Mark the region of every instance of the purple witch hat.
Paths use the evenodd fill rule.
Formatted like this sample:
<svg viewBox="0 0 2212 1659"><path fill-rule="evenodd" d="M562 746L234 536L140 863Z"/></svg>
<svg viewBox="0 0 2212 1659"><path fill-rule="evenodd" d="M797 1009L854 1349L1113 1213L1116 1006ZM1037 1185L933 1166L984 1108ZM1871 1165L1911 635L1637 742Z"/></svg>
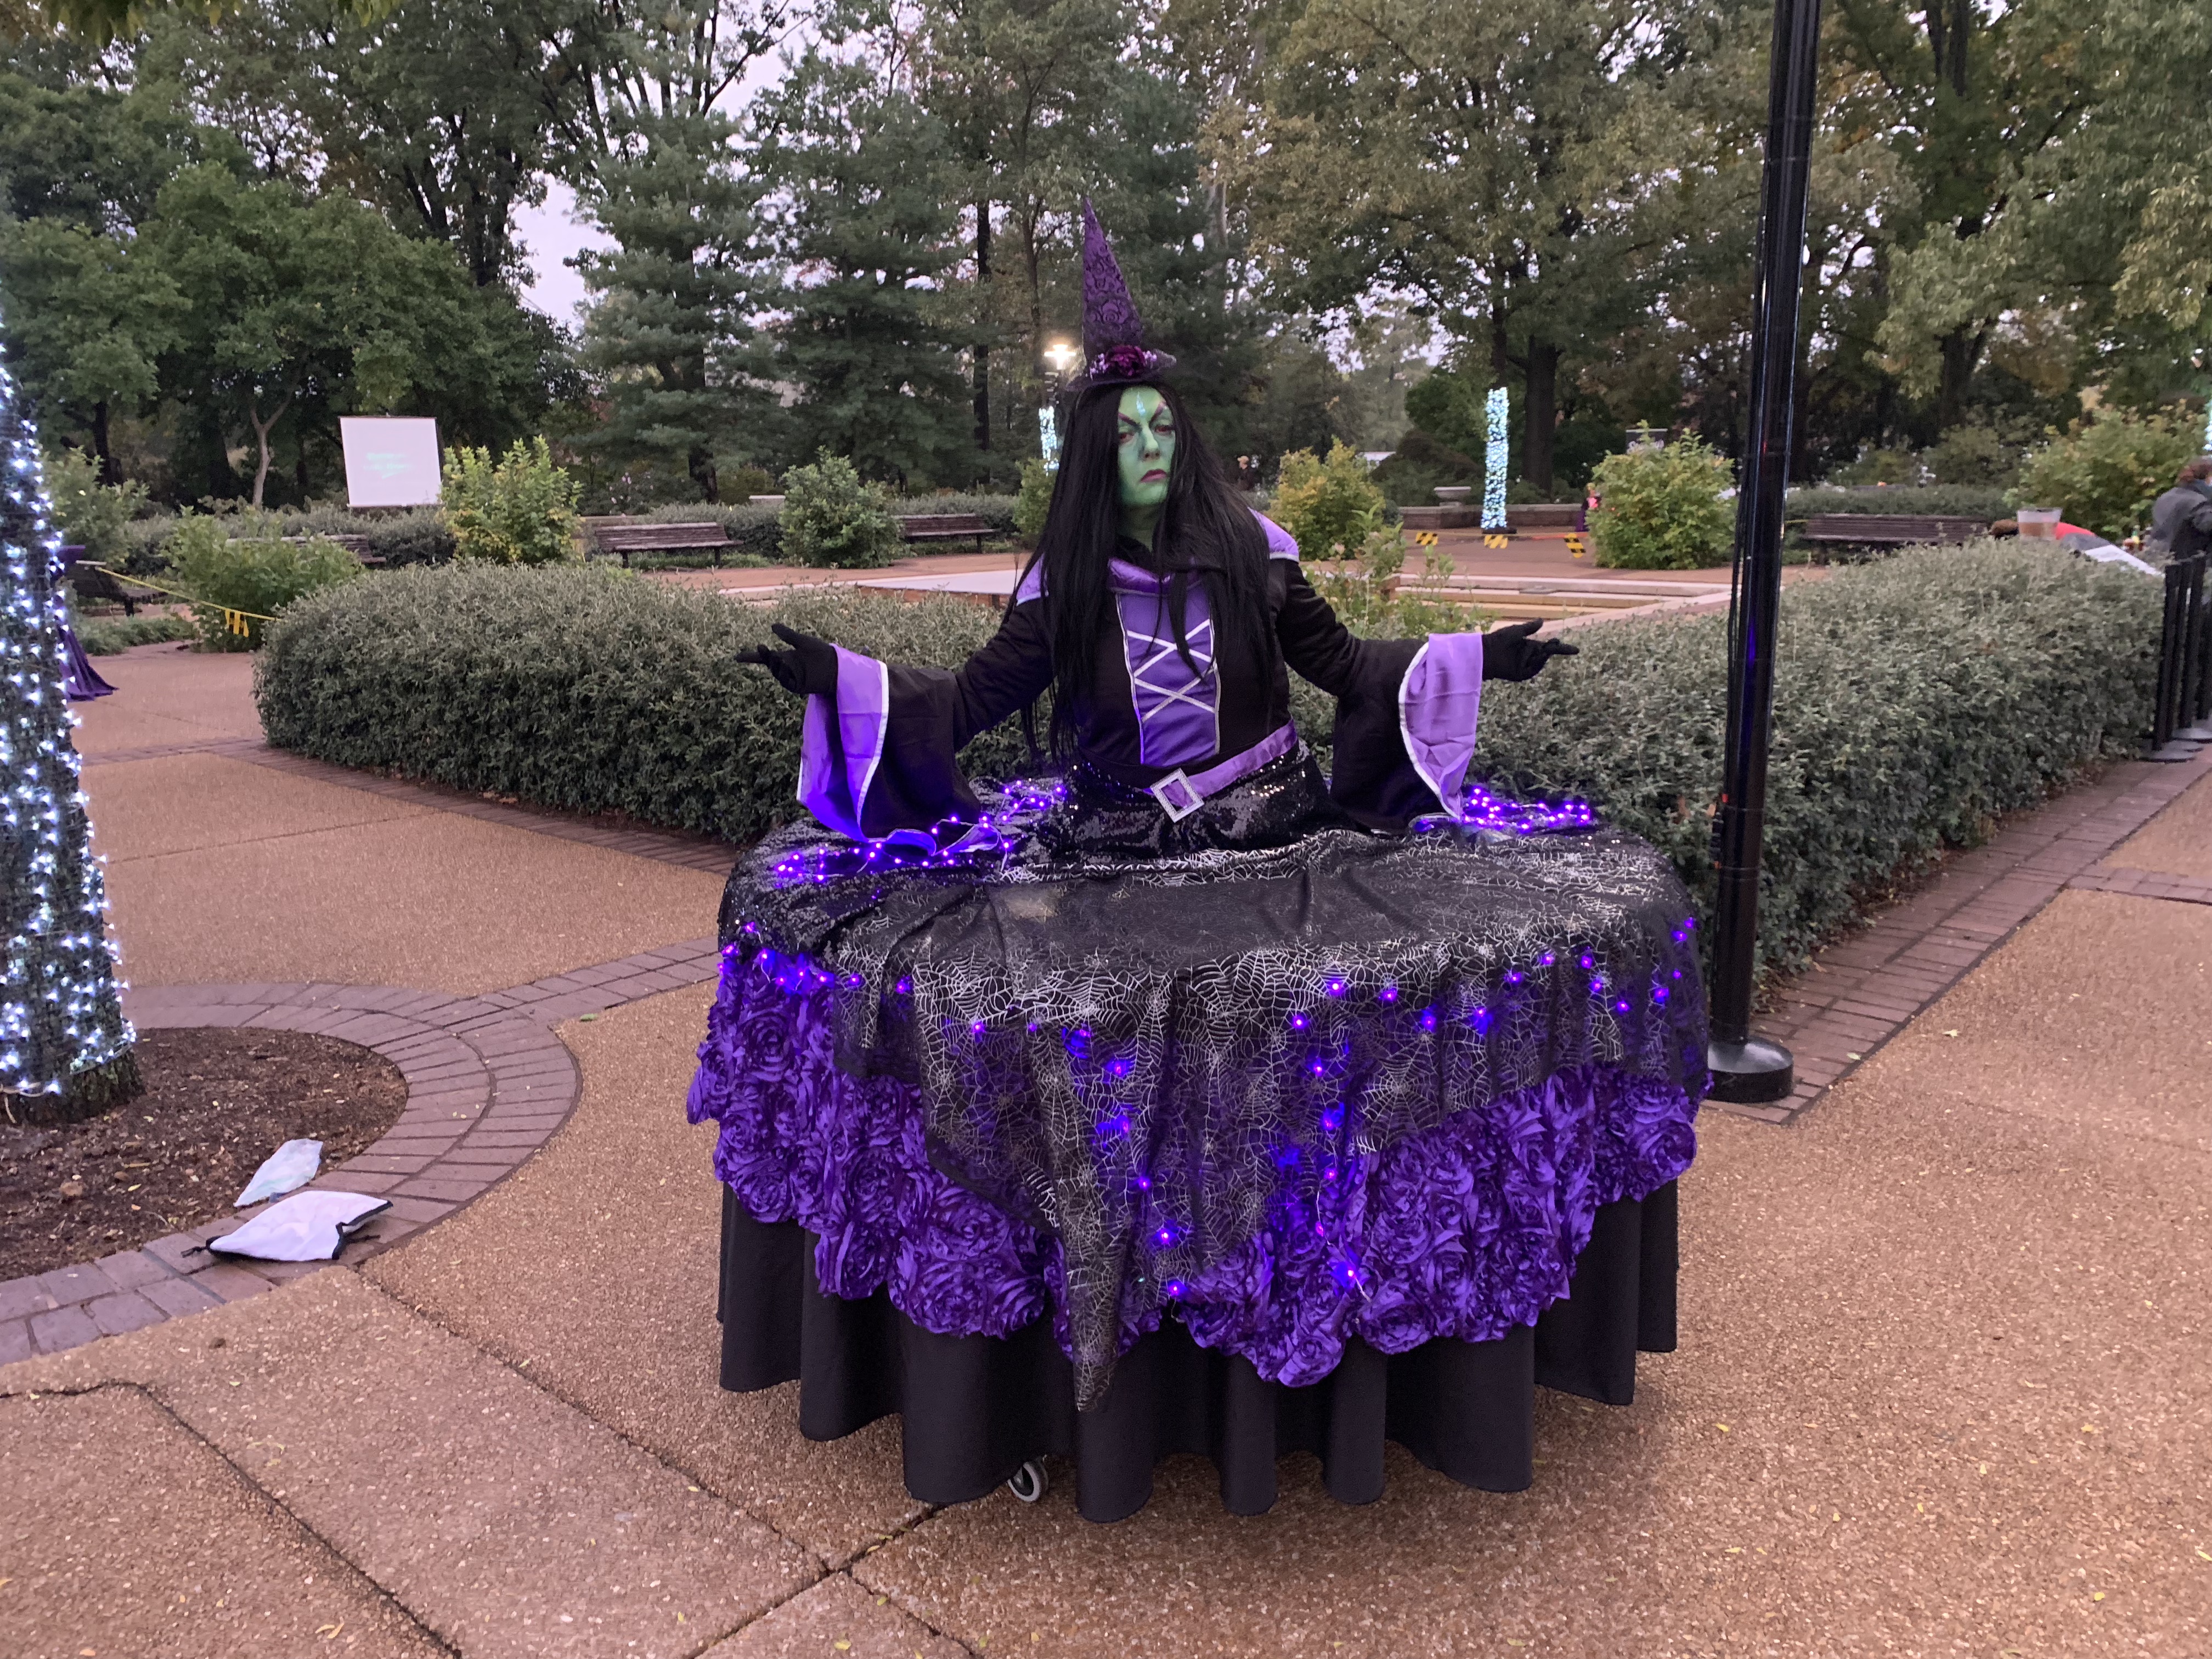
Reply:
<svg viewBox="0 0 2212 1659"><path fill-rule="evenodd" d="M1142 325L1111 246L1086 196L1083 203L1083 342L1087 364L1087 377L1094 385L1150 380L1175 362L1172 356L1146 348Z"/></svg>

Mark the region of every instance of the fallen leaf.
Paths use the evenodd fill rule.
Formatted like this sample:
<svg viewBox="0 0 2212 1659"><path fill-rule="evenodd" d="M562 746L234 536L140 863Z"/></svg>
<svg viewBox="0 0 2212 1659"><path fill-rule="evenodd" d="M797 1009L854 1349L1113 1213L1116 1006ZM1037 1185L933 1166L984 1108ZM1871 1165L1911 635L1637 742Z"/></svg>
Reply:
<svg viewBox="0 0 2212 1659"><path fill-rule="evenodd" d="M833 1648L836 1650L842 1652L849 1650L852 1644L848 1639L840 1638L833 1642Z"/></svg>
<svg viewBox="0 0 2212 1659"><path fill-rule="evenodd" d="M1958 1037L1960 1034L1960 1030L1954 1029L1946 1030L1942 1033L1948 1037Z"/></svg>
<svg viewBox="0 0 2212 1659"><path fill-rule="evenodd" d="M2106 1597L2106 1592L2093 1592L2092 1598L2093 1602L2101 1602Z"/></svg>

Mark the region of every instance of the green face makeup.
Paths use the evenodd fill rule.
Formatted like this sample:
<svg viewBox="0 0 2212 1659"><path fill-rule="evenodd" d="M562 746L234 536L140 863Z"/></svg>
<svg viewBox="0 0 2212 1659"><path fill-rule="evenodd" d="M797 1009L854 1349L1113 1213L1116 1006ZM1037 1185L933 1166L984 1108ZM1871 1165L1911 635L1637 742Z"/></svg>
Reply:
<svg viewBox="0 0 2212 1659"><path fill-rule="evenodd" d="M1134 386L1121 392L1118 407L1119 499L1123 510L1158 510L1166 501L1176 440L1174 416L1158 389Z"/></svg>

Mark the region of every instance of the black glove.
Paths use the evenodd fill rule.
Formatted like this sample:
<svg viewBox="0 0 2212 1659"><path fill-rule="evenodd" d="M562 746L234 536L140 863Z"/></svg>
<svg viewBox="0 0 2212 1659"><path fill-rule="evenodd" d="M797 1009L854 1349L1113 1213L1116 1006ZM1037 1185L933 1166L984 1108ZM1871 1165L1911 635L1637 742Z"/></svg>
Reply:
<svg viewBox="0 0 2212 1659"><path fill-rule="evenodd" d="M1578 647L1554 639L1537 639L1531 637L1542 624L1541 619L1532 619L1494 629L1483 635L1483 679L1487 680L1525 681L1534 677L1552 657L1578 655Z"/></svg>
<svg viewBox="0 0 2212 1659"><path fill-rule="evenodd" d="M771 631L793 648L785 651L764 647L738 653L736 660L765 667L783 689L798 696L830 695L836 691L838 678L838 657L835 647L828 642L800 633L781 623L774 623Z"/></svg>

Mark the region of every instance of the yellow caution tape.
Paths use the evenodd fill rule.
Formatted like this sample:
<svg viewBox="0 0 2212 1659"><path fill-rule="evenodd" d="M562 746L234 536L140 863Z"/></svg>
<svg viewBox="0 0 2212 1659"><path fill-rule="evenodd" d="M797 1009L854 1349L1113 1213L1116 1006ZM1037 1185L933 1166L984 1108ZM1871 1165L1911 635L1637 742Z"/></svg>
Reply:
<svg viewBox="0 0 2212 1659"><path fill-rule="evenodd" d="M223 626L230 632L242 635L248 635L247 620L274 621L276 617L237 608L218 605L185 592L164 586L137 575L114 570L95 562L80 561L76 568L100 570L119 580L179 599L193 605L220 610Z"/></svg>

